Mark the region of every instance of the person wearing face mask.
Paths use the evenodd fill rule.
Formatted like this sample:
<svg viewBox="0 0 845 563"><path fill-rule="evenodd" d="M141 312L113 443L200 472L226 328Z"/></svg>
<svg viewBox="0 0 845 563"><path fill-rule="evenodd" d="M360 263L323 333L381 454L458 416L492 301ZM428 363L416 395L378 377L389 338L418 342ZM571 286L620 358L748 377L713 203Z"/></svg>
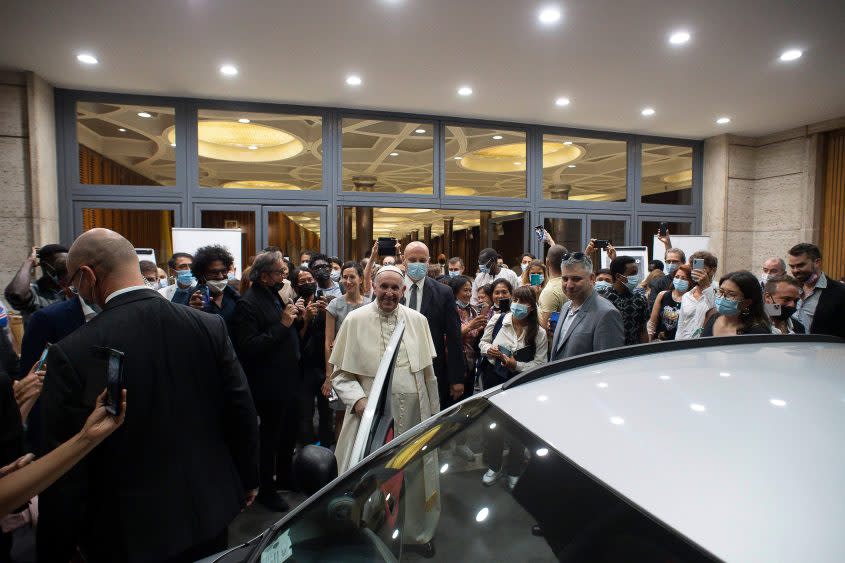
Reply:
<svg viewBox="0 0 845 563"><path fill-rule="evenodd" d="M236 340L234 333L234 316L237 302L240 298L240 294L228 284L227 274L233 264L234 259L230 252L224 247L219 245L213 245L199 248L194 256L192 272L198 281L198 286L190 298L189 305L195 309L219 315L225 320L231 340Z"/></svg>
<svg viewBox="0 0 845 563"><path fill-rule="evenodd" d="M823 271L821 252L817 246L807 243L802 243L792 247L788 252L788 262L792 275L802 286L802 293L795 316L806 328L810 334L825 334L845 338L845 285L827 277Z"/></svg>
<svg viewBox="0 0 845 563"><path fill-rule="evenodd" d="M180 304L186 305L190 302L190 297L197 283L196 279L193 275L191 268L193 261L193 255L186 253L181 252L174 253L168 262L168 268L175 281L174 283L163 288L159 289L159 293L168 300Z"/></svg>
<svg viewBox="0 0 845 563"><path fill-rule="evenodd" d="M532 262L536 260L536 258L533 254L529 253L525 253L521 256L520 263L520 270L519 274L522 275L527 271L529 266ZM525 284L525 282L522 283Z"/></svg>
<svg viewBox="0 0 845 563"><path fill-rule="evenodd" d="M718 265L718 258L713 254L706 251L698 251L689 256L688 265L691 269L692 283L691 289L682 295L681 304L675 338L677 340L685 340L699 337L708 314L715 306L716 290L713 281ZM703 262L704 269L693 269L699 259Z"/></svg>
<svg viewBox="0 0 845 563"><path fill-rule="evenodd" d="M332 264L328 256L324 254L315 254L311 256L308 268L311 272L317 284L315 296L318 298L324 296L328 296L333 298L342 296L343 292L342 286L336 281L332 279Z"/></svg>
<svg viewBox="0 0 845 563"><path fill-rule="evenodd" d="M31 255L26 259L5 289L4 294L9 305L21 313L24 327L28 324L30 316L37 310L54 303L68 299L67 287L67 248L57 244L50 244L39 248L33 247ZM42 270L42 276L33 282L33 275L39 265Z"/></svg>
<svg viewBox="0 0 845 563"><path fill-rule="evenodd" d="M613 304L622 315L625 334L625 345L630 345L648 342L647 324L649 317L646 298L641 294L635 291L639 282L638 271L638 266L635 259L630 256L618 256L610 262L610 271L614 278L614 282L610 291L603 296Z"/></svg>
<svg viewBox="0 0 845 563"><path fill-rule="evenodd" d="M772 257L764 261L762 267L762 274L760 277L760 283L762 288L765 288L766 283L770 278L779 277L786 275L786 263L782 258Z"/></svg>
<svg viewBox="0 0 845 563"><path fill-rule="evenodd" d="M461 323L461 335L464 358L464 393L461 399L471 396L473 390L478 343L488 320L488 316L480 314L478 309L470 304L472 282L466 275L449 278L448 284L453 293L457 312Z"/></svg>
<svg viewBox="0 0 845 563"><path fill-rule="evenodd" d="M678 248L671 247L670 236L668 232L662 236L658 231L658 239L665 245L664 264L664 269L665 276L659 277L650 282L649 286L648 301L649 310L652 310L658 294L663 291L671 290L673 285L673 275L679 266L686 263L686 256L684 251Z"/></svg>
<svg viewBox="0 0 845 563"><path fill-rule="evenodd" d="M708 313L701 335L702 337L719 336L731 336L745 334L771 334L772 329L770 320L764 309L762 295L758 279L749 271L737 271L726 275L721 278L715 300L715 308Z"/></svg>
<svg viewBox="0 0 845 563"><path fill-rule="evenodd" d="M257 416L248 386L221 318L171 303L146 286L140 274L135 250L129 241L114 231L98 228L84 232L73 244L67 257L71 283L86 302L99 304L103 310L97 317L50 348L41 398L45 451L53 450L79 431L97 403L109 362L101 354L105 347L124 353L122 367L129 404L124 424L98 446L96 451L39 496L38 561L67 561L75 557L78 549L92 563L143 559L148 561L197 560L227 548L227 527L242 508L250 504L257 494L258 438Z"/></svg>
<svg viewBox="0 0 845 563"><path fill-rule="evenodd" d="M449 259L447 269L447 275L452 278L464 275L465 267L462 258L458 257L453 257Z"/></svg>
<svg viewBox="0 0 845 563"><path fill-rule="evenodd" d="M512 287L518 287L520 283L518 276L511 270L500 266L497 261L498 254L494 248L485 248L479 254L478 263L479 267L479 271L474 280L471 300L471 304L476 306L479 304L477 296L478 287L489 284L498 279L504 279L508 281Z"/></svg>
<svg viewBox="0 0 845 563"><path fill-rule="evenodd" d="M673 281L673 288L662 292L657 296L647 328L650 340L655 341L673 340L676 333L682 296L692 287L691 271L688 266L682 265L674 270Z"/></svg>
<svg viewBox="0 0 845 563"><path fill-rule="evenodd" d="M299 268L309 268L311 259L314 253L310 250L302 250L300 254L300 259Z"/></svg>
<svg viewBox="0 0 845 563"><path fill-rule="evenodd" d="M806 328L794 317L800 297L801 285L794 277L784 276L768 277L764 290L764 305L772 322L772 333L777 334L806 334ZM769 312L769 307L773 309Z"/></svg>
<svg viewBox="0 0 845 563"><path fill-rule="evenodd" d="M158 282L158 289L164 288L168 286L167 274L162 268L156 267Z"/></svg>
<svg viewBox="0 0 845 563"><path fill-rule="evenodd" d="M158 279L158 269L155 263L147 260L143 260L139 262L139 268L142 276L145 280L145 284L152 289L158 290L160 287Z"/></svg>
<svg viewBox="0 0 845 563"><path fill-rule="evenodd" d="M546 363L548 350L546 331L541 329L538 320L536 294L529 286L515 288L509 312L501 312L489 320L479 344L480 354L486 358L479 368L485 389L504 383L518 374ZM508 487L512 490L516 485L523 466L524 455L522 449L514 446L515 442L509 440L499 428L485 430L484 443L484 457L489 467L482 477L482 483L487 486L494 484L502 475L502 462L504 445L509 441L511 446L503 472L507 475Z"/></svg>
<svg viewBox="0 0 845 563"><path fill-rule="evenodd" d="M604 268L598 270L596 273L595 290L600 296L605 297L607 293L611 291L613 286L614 280L613 274L611 273L610 269Z"/></svg>
<svg viewBox="0 0 845 563"><path fill-rule="evenodd" d="M345 292L345 284L341 284L342 274L342 268L343 262L337 257L331 257L331 263L332 271L330 276L332 281L336 283L340 284L341 290Z"/></svg>
<svg viewBox="0 0 845 563"><path fill-rule="evenodd" d="M294 303L283 300L279 293L284 287L283 280L287 271L281 252L271 251L257 255L249 271L251 285L236 304L235 319L238 358L247 376L257 412L260 417L259 502L272 511L283 512L290 508L277 491L277 485L285 486L292 481L291 467L297 428L297 396L301 382L299 334L294 324L300 312Z"/></svg>
<svg viewBox="0 0 845 563"><path fill-rule="evenodd" d="M413 241L406 246L403 256L403 262L406 267L404 304L411 309L423 314L427 319L437 355L434 361L434 371L438 381L439 397L441 408L449 407L464 394L464 375L460 334L460 322L455 307L455 301L452 291L444 285L427 276L429 260L429 248L421 241Z"/></svg>

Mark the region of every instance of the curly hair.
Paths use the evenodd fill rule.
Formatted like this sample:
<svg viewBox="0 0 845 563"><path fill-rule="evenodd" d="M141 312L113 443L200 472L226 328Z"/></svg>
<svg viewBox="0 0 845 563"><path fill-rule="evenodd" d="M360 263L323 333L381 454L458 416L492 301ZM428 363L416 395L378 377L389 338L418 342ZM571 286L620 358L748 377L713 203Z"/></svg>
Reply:
<svg viewBox="0 0 845 563"><path fill-rule="evenodd" d="M228 270L232 267L234 260L233 256L226 248L221 245L210 245L198 249L193 258L193 262L191 268L193 275L199 280L205 280L205 273L213 261L221 261L224 267Z"/></svg>

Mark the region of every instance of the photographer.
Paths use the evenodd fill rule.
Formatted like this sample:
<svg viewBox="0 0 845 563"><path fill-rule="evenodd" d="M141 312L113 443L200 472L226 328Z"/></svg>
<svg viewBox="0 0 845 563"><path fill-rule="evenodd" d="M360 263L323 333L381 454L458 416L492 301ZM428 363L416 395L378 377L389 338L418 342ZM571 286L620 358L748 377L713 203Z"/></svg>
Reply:
<svg viewBox="0 0 845 563"><path fill-rule="evenodd" d="M12 280L5 289L4 295L10 306L19 311L23 318L24 327L28 322L30 315L34 312L53 303L66 300L68 296L65 290L68 284L67 275L67 248L57 244L50 244L40 248L34 247L31 254L23 263ZM39 265L42 270L42 276L35 281L31 277Z"/></svg>
<svg viewBox="0 0 845 563"><path fill-rule="evenodd" d="M226 323L230 338L234 340L234 318L236 305L240 298L239 293L229 285L229 281L227 275L233 264L234 259L227 249L219 245L212 245L198 249L194 257L192 272L197 279L199 284L197 290L192 293L189 304L193 308L213 314L220 315Z"/></svg>
<svg viewBox="0 0 845 563"><path fill-rule="evenodd" d="M685 340L700 337L707 313L715 307L716 291L712 283L718 264L716 256L706 251L698 251L690 256L689 262L693 284L693 288L682 295L675 340ZM695 265L704 266L696 269Z"/></svg>

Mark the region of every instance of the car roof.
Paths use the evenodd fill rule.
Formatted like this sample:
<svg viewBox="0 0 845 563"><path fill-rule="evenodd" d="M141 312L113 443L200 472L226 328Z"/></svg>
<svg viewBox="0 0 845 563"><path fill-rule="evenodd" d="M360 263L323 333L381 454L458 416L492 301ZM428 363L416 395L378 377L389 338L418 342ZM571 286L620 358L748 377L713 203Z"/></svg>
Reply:
<svg viewBox="0 0 845 563"><path fill-rule="evenodd" d="M612 489L721 559L770 561L829 560L845 554L845 477L845 439L845 343L831 338L747 337L714 340L689 346L646 345L608 354L609 360L562 362L541 368L548 376L512 386L488 398L514 419Z"/></svg>

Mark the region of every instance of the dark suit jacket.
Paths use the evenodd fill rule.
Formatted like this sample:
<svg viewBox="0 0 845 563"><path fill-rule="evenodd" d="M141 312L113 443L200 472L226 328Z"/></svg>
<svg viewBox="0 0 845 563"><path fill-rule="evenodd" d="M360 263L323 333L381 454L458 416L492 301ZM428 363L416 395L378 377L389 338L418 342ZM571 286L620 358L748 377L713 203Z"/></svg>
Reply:
<svg viewBox="0 0 845 563"><path fill-rule="evenodd" d="M441 403L443 399L443 390L452 385L464 383L464 365L461 334L460 329L460 320L458 316L453 292L449 287L426 276L420 311L427 319L437 355L434 361L434 370L437 377L441 394Z"/></svg>
<svg viewBox="0 0 845 563"><path fill-rule="evenodd" d="M40 561L68 561L73 545L78 543L93 561L151 561L169 558L220 534L243 507L245 491L258 487L258 439L257 416L249 390L220 317L170 303L152 289L140 289L114 297L98 316L50 349L44 389L41 397L46 447L51 450L77 433L94 407L96 396L105 388L106 362L96 354L96 347L111 347L125 353L124 372L128 406L125 423L40 497L38 548Z"/></svg>
<svg viewBox="0 0 845 563"><path fill-rule="evenodd" d="M21 368L27 373L38 359L47 343L56 343L86 323L78 297L64 301L55 303L34 312L31 316L22 340L21 351Z"/></svg>
<svg viewBox="0 0 845 563"><path fill-rule="evenodd" d="M234 323L237 336L237 346L238 356L246 374L255 401L273 401L286 402L294 400L301 379L299 363L299 342L295 323L286 328L281 322L281 312L277 305L282 303L277 294L261 284L256 282L247 290L236 305Z"/></svg>
<svg viewBox="0 0 845 563"><path fill-rule="evenodd" d="M845 285L827 277L827 287L821 290L821 294L809 332L813 334L825 334L845 338Z"/></svg>

